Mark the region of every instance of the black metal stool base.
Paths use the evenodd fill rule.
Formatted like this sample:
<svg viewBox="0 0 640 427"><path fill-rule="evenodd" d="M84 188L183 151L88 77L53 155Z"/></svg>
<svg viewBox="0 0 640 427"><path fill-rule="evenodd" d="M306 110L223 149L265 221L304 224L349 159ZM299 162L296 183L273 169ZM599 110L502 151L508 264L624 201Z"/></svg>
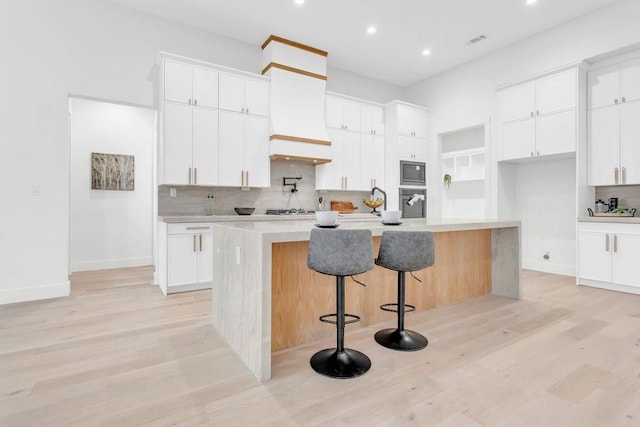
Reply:
<svg viewBox="0 0 640 427"><path fill-rule="evenodd" d="M416 332L408 330L400 330L391 328L378 331L375 335L376 342L383 346L394 350L403 351L415 351L420 350L426 347L428 343L427 338Z"/></svg>
<svg viewBox="0 0 640 427"><path fill-rule="evenodd" d="M311 367L320 374L334 378L352 378L357 377L367 372L371 366L371 361L366 355L356 350L350 349L346 349L342 352L338 352L336 348L332 348L322 350L314 354L310 361Z"/></svg>

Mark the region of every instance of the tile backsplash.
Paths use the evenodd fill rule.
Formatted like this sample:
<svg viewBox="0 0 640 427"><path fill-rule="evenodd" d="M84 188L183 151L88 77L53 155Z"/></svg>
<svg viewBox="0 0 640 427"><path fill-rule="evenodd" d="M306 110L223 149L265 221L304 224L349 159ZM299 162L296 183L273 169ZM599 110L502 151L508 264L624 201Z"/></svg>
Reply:
<svg viewBox="0 0 640 427"><path fill-rule="evenodd" d="M271 188L252 188L246 191L239 188L219 187L184 186L175 186L163 185L158 188L158 212L159 216L209 215L211 209L208 197L209 192L213 195L213 215L235 215L234 207L256 207L255 214L264 214L266 209L293 208L301 208L311 210L317 210L319 197L323 197L326 209L330 209L330 200L352 201L358 208L358 212L365 213L371 211L361 202L370 196L368 192L341 191L334 191L320 192L315 190L315 167L309 163L298 161L277 160L271 162ZM282 181L284 176L291 177L302 176L302 180L296 183L298 191L294 193L290 191L292 187L283 188ZM176 197L170 197L170 188L176 188Z"/></svg>
<svg viewBox="0 0 640 427"><path fill-rule="evenodd" d="M620 207L635 208L640 209L640 185L618 185L616 186L604 186L596 187L595 196L595 200L601 199L607 203L609 198L614 197L618 197L618 206Z"/></svg>

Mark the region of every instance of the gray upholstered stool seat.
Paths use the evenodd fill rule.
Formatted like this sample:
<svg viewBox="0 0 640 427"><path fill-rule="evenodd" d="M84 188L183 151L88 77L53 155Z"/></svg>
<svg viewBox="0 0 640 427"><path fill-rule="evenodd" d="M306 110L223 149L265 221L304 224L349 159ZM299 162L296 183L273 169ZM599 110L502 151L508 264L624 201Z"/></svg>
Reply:
<svg viewBox="0 0 640 427"><path fill-rule="evenodd" d="M434 248L433 233L426 231L384 231L382 235L378 257L375 262L381 266L398 272L397 303L383 304L380 309L397 312L397 328L384 329L375 334L376 341L383 346L396 350L409 351L420 350L427 346L428 340L419 333L404 329L404 318L405 312L414 311L415 307L405 303L405 272L416 271L434 265ZM395 310L389 307L397 307Z"/></svg>
<svg viewBox="0 0 640 427"><path fill-rule="evenodd" d="M345 324L359 321L359 316L345 313L345 277L362 273L372 269L374 265L373 256L372 233L368 230L312 229L310 238L307 262L309 268L323 274L336 276L336 313L321 316L320 320L329 323L335 323L337 330L337 341L336 348L331 348L319 351L311 358L310 363L313 369L320 374L335 378L350 378L359 376L368 371L371 365L370 359L364 354L356 350L344 348L344 334ZM336 317L335 321L326 320L331 317ZM346 322L346 318L352 319Z"/></svg>

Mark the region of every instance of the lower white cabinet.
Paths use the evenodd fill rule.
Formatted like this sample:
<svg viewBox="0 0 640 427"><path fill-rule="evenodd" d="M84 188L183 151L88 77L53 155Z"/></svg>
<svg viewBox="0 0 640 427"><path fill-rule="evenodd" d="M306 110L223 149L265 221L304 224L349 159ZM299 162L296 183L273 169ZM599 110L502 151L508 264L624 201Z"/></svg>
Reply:
<svg viewBox="0 0 640 427"><path fill-rule="evenodd" d="M640 294L640 264L637 259L640 252L640 224L610 223L594 223L586 222L579 224L578 263L578 282L581 284Z"/></svg>
<svg viewBox="0 0 640 427"><path fill-rule="evenodd" d="M213 235L211 223L177 223L167 224L161 221L159 229L158 278L159 284L164 294L211 288L213 272Z"/></svg>

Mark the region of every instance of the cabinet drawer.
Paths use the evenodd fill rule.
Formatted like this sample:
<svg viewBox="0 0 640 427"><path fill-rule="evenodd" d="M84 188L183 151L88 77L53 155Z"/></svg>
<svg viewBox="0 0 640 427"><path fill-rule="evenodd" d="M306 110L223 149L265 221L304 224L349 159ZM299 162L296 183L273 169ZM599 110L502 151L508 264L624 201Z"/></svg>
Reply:
<svg viewBox="0 0 640 427"><path fill-rule="evenodd" d="M173 224L168 224L167 234L183 234L206 233L212 233L212 223L175 223Z"/></svg>

